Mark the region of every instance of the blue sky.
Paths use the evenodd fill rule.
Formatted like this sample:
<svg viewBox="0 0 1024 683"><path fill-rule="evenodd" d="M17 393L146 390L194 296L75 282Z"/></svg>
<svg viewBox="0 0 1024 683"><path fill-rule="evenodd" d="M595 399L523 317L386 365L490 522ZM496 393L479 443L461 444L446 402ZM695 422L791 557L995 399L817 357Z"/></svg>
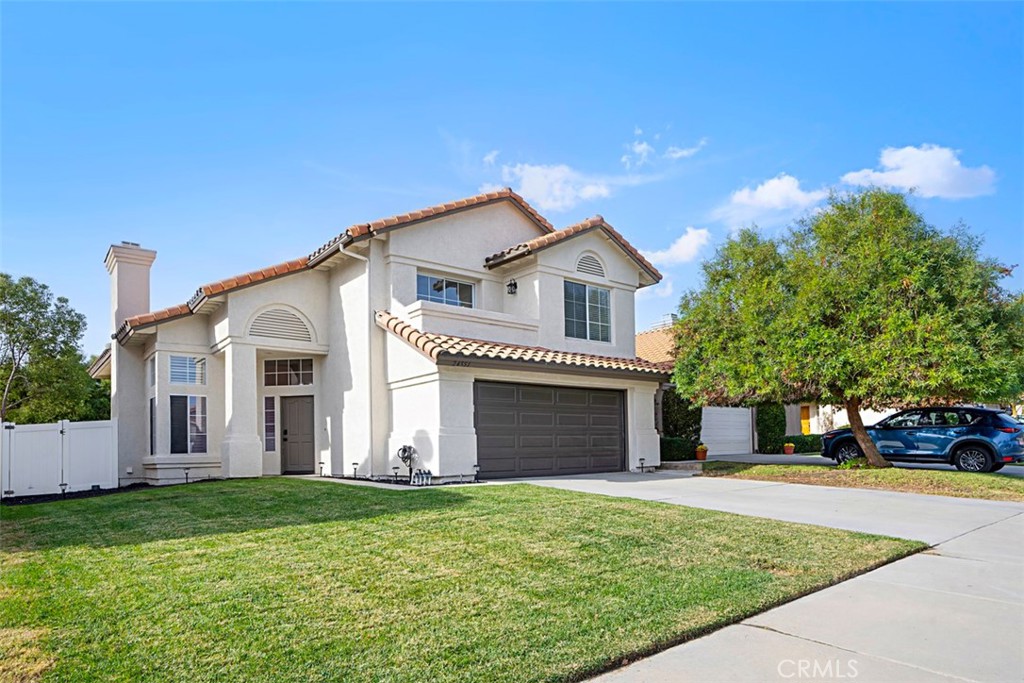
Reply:
<svg viewBox="0 0 1024 683"><path fill-rule="evenodd" d="M43 280L89 317L85 352L98 352L109 337L109 289L102 261L107 245L126 238L158 250L151 293L154 308L181 303L201 284L305 254L350 225L511 184L560 227L599 212L659 264L667 279L638 300L637 323L643 328L675 309L680 294L699 283L699 264L738 225L754 222L770 233L817 205L827 187L851 188L862 182L920 188L916 203L931 223L944 228L962 220L985 237L985 251L1009 263L1024 263L1023 4L631 4L401 5L189 3L4 3L2 21L2 270ZM1020 271L1009 284L1024 290Z"/></svg>

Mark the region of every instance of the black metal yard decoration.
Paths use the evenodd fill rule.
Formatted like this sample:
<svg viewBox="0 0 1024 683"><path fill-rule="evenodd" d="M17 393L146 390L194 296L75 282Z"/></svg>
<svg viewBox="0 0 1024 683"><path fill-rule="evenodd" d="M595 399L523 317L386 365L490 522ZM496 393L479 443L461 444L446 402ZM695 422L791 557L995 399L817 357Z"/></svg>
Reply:
<svg viewBox="0 0 1024 683"><path fill-rule="evenodd" d="M411 483L413 471L412 466L417 456L416 449L410 445L403 445L398 450L398 456L401 461L409 470L410 483Z"/></svg>

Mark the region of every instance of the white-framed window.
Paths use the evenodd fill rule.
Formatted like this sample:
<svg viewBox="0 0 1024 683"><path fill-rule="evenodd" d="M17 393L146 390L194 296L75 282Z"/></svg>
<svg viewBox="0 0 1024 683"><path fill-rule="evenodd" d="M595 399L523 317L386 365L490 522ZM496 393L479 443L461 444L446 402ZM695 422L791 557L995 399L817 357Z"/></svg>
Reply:
<svg viewBox="0 0 1024 683"><path fill-rule="evenodd" d="M471 308L475 307L475 288L473 284L442 277L437 277L429 275L417 274L417 299L461 307Z"/></svg>
<svg viewBox="0 0 1024 683"><path fill-rule="evenodd" d="M276 420L275 397L267 395L264 399L264 451L276 451Z"/></svg>
<svg viewBox="0 0 1024 683"><path fill-rule="evenodd" d="M172 395L169 397L171 434L170 453L176 454L207 453L207 400L206 396L184 395Z"/></svg>
<svg viewBox="0 0 1024 683"><path fill-rule="evenodd" d="M155 386L156 382L156 356L155 354L149 358L147 362L147 370L148 386Z"/></svg>
<svg viewBox="0 0 1024 683"><path fill-rule="evenodd" d="M313 371L313 358L297 358L295 359L272 359L264 361L264 385L268 387L277 386L306 386L314 384Z"/></svg>
<svg viewBox="0 0 1024 683"><path fill-rule="evenodd" d="M206 358L190 356L170 355L170 375L169 380L171 384L182 384L205 385L206 381Z"/></svg>
<svg viewBox="0 0 1024 683"><path fill-rule="evenodd" d="M565 335L572 338L586 339L594 341L610 342L610 290L565 280L564 285L564 301Z"/></svg>

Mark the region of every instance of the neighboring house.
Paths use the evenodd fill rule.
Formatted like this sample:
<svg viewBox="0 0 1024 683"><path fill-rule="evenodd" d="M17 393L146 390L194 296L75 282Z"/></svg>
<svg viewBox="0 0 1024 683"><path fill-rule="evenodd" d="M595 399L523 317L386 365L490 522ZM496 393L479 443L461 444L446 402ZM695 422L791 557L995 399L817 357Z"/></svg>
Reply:
<svg viewBox="0 0 1024 683"><path fill-rule="evenodd" d="M418 449L414 468L432 470L436 481L473 476L477 467L484 478L627 470L660 462L654 419L655 394L668 375L663 367L635 356L634 292L661 280L660 273L600 216L558 231L514 192L507 189L351 227L306 257L203 286L185 304L149 311L149 272L157 253L130 243L111 246L104 261L111 276L113 343L92 367L92 376L112 378L112 416L116 421L121 482L165 483L210 477L250 477L288 473L315 473L333 476L390 477L401 464L396 451L405 444Z"/></svg>
<svg viewBox="0 0 1024 683"><path fill-rule="evenodd" d="M709 406L702 409L700 441L705 444L712 455L740 455L754 452L756 441L752 409L746 408ZM671 366L674 359L674 339L671 322L666 322L636 335L636 348L637 356L646 360L663 365L671 374ZM673 385L666 385L665 391L674 391ZM656 419L660 427L661 421L659 413Z"/></svg>
<svg viewBox="0 0 1024 683"><path fill-rule="evenodd" d="M705 407L702 412L701 441L710 448L708 453L722 455L746 454L756 451L755 408ZM785 405L786 425L786 435L809 434L820 434L835 428L849 425L845 410L841 407L811 403ZM674 356L674 342L671 323L664 323L636 335L636 350L639 357L657 363L671 363ZM865 424L873 424L894 413L894 410L880 412L864 410L861 414ZM660 428L660 414L655 417Z"/></svg>

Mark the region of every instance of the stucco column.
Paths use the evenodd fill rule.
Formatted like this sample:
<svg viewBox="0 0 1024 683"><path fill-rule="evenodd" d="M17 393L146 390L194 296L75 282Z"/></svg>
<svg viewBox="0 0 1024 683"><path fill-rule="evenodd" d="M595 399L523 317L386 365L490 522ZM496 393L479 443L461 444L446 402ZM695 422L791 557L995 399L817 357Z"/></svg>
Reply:
<svg viewBox="0 0 1024 683"><path fill-rule="evenodd" d="M256 346L231 341L224 349L224 386L225 424L223 445L221 451L223 476L228 477L262 477L262 445L258 431Z"/></svg>

